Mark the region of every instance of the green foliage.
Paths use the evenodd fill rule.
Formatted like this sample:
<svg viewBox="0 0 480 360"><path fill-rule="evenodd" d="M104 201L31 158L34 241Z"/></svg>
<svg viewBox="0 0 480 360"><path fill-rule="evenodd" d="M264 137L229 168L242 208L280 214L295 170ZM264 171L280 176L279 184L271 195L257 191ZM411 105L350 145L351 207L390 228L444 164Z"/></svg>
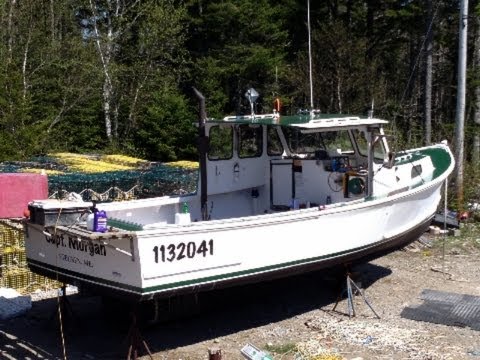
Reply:
<svg viewBox="0 0 480 360"><path fill-rule="evenodd" d="M231 0L222 2L207 2L199 14L196 7L190 6L190 15L195 19L192 23L189 45L196 58L194 65L195 83L208 99L209 113L218 116L231 112L241 112L248 111L243 95L248 87L254 87L271 103L273 93L276 73L284 73L286 51L288 44L288 33L285 18L285 5L266 0L254 1L250 0L236 1ZM271 111L271 106L264 110Z"/></svg>
<svg viewBox="0 0 480 360"><path fill-rule="evenodd" d="M197 159L195 144L195 129L192 125L195 117L189 109L186 101L183 96L179 94L173 89L167 87L159 89L151 94L148 106L145 107L145 111L140 118L136 129L133 136L133 140L137 149L141 149L142 156L151 160L158 161L171 161L183 159Z"/></svg>
<svg viewBox="0 0 480 360"><path fill-rule="evenodd" d="M480 224L470 221L469 220L460 230L460 236L445 236L441 235L435 238L433 242L433 251L445 251L446 254L452 254L456 255L463 254L469 254L476 253L480 248Z"/></svg>
<svg viewBox="0 0 480 360"><path fill-rule="evenodd" d="M472 162L468 162L465 167L464 188L465 193L464 197L469 200L467 201L473 202L480 203L480 169L479 164L475 164Z"/></svg>
<svg viewBox="0 0 480 360"><path fill-rule="evenodd" d="M260 94L256 112L270 112L274 97L280 96L283 106L282 113L293 113L310 105L306 3L302 0L275 1L271 0L189 0L182 2L174 0L114 1L67 0L49 1L27 0L0 2L0 160L23 159L35 154L61 150L83 152L92 151L118 151L157 160L196 159L195 130L190 126L196 117L190 88L194 84L206 97L208 117L222 117L227 114L250 112L244 94L247 88L254 87ZM458 21L458 2L443 0L432 2L435 16L430 25L426 2L385 0L351 1L311 2L314 104L324 112L364 114L374 100L375 116L391 119L395 150L423 143L423 101L424 45L426 30L432 26L434 38L434 62L432 104L433 141L447 139L452 143L455 112ZM470 114L475 113L474 92L479 85L478 69L470 65L467 104ZM471 153L470 143L479 130L467 124L467 154ZM473 49L479 31L476 25L470 27L469 48ZM107 117L111 118L112 133L109 139L106 134ZM478 14L479 4L473 3L472 12ZM479 164L470 164L473 170Z"/></svg>

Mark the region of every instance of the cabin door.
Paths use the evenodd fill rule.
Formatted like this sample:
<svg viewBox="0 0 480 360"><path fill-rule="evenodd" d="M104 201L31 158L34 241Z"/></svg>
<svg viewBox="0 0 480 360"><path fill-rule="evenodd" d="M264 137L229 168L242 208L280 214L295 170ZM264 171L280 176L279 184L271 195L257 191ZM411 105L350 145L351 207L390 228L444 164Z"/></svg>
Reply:
<svg viewBox="0 0 480 360"><path fill-rule="evenodd" d="M234 192L246 189L253 189L265 186L266 161L266 157L263 151L263 127L256 125L249 125L244 124L237 126L221 125L214 125L209 128L209 149L207 163L208 185L208 191L209 195Z"/></svg>
<svg viewBox="0 0 480 360"><path fill-rule="evenodd" d="M280 206L290 206L294 195L294 184L292 166L292 160L273 160L270 165L271 171L271 207Z"/></svg>

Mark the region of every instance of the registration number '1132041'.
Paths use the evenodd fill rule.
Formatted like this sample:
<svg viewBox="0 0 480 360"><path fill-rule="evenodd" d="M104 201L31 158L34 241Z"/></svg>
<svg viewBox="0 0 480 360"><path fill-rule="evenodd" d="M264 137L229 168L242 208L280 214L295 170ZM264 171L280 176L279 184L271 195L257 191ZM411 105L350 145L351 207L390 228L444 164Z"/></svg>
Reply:
<svg viewBox="0 0 480 360"><path fill-rule="evenodd" d="M199 244L195 242L190 242L186 243L182 242L175 244L156 246L153 248L154 258L155 263L164 262L169 261L167 262L179 261L187 258L192 259L192 258L201 256L204 257L209 256L213 256L214 252L214 242L212 238L210 241L204 240Z"/></svg>

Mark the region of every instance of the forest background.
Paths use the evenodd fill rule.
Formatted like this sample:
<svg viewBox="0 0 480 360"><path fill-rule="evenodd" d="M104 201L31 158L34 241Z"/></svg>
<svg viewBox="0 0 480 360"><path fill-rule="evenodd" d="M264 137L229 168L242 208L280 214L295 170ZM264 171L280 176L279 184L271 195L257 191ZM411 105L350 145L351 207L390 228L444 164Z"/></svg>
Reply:
<svg viewBox="0 0 480 360"><path fill-rule="evenodd" d="M261 94L260 105L266 111L271 111L274 98L279 97L283 104L282 113L291 114L309 106L307 4L306 0L184 0L0 0L0 161L27 159L32 156L56 151L122 153L156 161L197 160L195 128L191 126L196 118L197 104L192 94L193 85L206 96L208 117L221 117L247 110L243 95L248 87L253 87ZM314 106L325 113L365 114L374 102L375 117L388 118L395 151L446 139L454 145L458 48L459 2L449 0L424 1L392 0L326 0L311 2ZM467 100L465 136L467 200L469 191L478 191L480 155L480 2L472 1L469 13Z"/></svg>

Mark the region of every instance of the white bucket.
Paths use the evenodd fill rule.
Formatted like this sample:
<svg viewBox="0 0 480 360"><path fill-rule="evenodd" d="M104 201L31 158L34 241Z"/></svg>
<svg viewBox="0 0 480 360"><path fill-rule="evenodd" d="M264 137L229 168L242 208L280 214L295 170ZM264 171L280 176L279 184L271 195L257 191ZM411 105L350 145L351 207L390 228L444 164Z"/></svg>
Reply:
<svg viewBox="0 0 480 360"><path fill-rule="evenodd" d="M191 222L191 220L190 213L176 213L175 216L175 224L179 225L183 225L190 224Z"/></svg>

